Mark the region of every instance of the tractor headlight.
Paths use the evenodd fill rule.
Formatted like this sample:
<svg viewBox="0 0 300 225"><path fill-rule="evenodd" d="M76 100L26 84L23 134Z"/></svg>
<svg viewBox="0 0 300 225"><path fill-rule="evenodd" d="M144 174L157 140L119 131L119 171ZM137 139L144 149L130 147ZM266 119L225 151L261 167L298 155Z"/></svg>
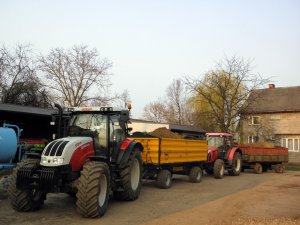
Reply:
<svg viewBox="0 0 300 225"><path fill-rule="evenodd" d="M53 158L53 164L61 164L65 161L64 160L63 158Z"/></svg>
<svg viewBox="0 0 300 225"><path fill-rule="evenodd" d="M46 157L42 157L41 159L41 163L44 164L48 163L47 162L47 158Z"/></svg>

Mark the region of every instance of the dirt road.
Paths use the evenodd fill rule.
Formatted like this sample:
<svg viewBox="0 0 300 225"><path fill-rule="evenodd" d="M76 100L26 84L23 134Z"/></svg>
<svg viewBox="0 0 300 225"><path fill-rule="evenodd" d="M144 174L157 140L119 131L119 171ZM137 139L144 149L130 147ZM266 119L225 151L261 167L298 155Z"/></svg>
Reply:
<svg viewBox="0 0 300 225"><path fill-rule="evenodd" d="M41 210L36 212L24 213L15 212L10 206L5 193L0 193L0 224L43 224L47 225L62 224L110 224L108 225L120 224L124 225L129 224L171 224L264 224L300 224L300 172L287 172L283 174L278 174L271 172L258 175L249 172L243 173L238 177L231 177L227 176L223 179L219 180L206 176L201 183L195 184L187 182L187 177L183 176L178 176L174 179L172 188L167 190L157 189L152 182L144 182L142 192L140 198L134 202L126 202L110 201L109 208L104 217L99 219L85 219L80 217L76 212L75 199L63 194L49 194L45 203Z"/></svg>

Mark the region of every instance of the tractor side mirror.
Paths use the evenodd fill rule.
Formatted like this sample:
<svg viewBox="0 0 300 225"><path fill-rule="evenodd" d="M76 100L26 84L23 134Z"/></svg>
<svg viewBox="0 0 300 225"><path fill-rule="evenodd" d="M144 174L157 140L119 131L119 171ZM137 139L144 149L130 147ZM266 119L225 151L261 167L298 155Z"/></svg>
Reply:
<svg viewBox="0 0 300 225"><path fill-rule="evenodd" d="M55 121L56 123L56 118L53 114L52 117L50 124L51 126L55 126L56 125Z"/></svg>
<svg viewBox="0 0 300 225"><path fill-rule="evenodd" d="M126 110L122 111L121 111L119 119L119 123L121 127L125 132L126 129L126 123L128 122L129 118L129 111L124 111Z"/></svg>

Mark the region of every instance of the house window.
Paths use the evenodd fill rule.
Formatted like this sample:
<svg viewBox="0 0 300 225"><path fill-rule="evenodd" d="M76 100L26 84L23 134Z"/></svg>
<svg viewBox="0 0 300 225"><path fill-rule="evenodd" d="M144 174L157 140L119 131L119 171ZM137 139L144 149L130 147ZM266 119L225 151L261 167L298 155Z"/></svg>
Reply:
<svg viewBox="0 0 300 225"><path fill-rule="evenodd" d="M299 139L297 138L283 138L282 141L282 146L288 148L289 151L298 152L299 152Z"/></svg>
<svg viewBox="0 0 300 225"><path fill-rule="evenodd" d="M259 139L258 136L248 136L248 143L253 143L258 142Z"/></svg>
<svg viewBox="0 0 300 225"><path fill-rule="evenodd" d="M298 139L294 139L294 149L295 151L299 151L299 140Z"/></svg>
<svg viewBox="0 0 300 225"><path fill-rule="evenodd" d="M273 120L280 120L281 118L281 116L279 115L271 115L270 119Z"/></svg>
<svg viewBox="0 0 300 225"><path fill-rule="evenodd" d="M260 123L260 117L258 116L251 116L250 119L250 125L259 125Z"/></svg>

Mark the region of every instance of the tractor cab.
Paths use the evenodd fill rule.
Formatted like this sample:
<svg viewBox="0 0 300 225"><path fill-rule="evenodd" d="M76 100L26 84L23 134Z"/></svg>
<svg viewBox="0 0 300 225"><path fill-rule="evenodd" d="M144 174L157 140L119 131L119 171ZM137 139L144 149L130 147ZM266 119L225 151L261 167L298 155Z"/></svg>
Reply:
<svg viewBox="0 0 300 225"><path fill-rule="evenodd" d="M128 128L127 124L129 120L129 112L128 110L109 107L82 107L80 108L72 108L67 110L72 112L71 113L66 129L64 132L66 137L77 137L84 136L91 137L93 141L93 144L96 156L110 157L113 154L119 149L121 145L128 135L129 128Z"/></svg>
<svg viewBox="0 0 300 225"><path fill-rule="evenodd" d="M226 159L227 152L233 147L233 135L228 133L208 133L207 136L208 146L215 147L218 152L219 158L224 159Z"/></svg>

